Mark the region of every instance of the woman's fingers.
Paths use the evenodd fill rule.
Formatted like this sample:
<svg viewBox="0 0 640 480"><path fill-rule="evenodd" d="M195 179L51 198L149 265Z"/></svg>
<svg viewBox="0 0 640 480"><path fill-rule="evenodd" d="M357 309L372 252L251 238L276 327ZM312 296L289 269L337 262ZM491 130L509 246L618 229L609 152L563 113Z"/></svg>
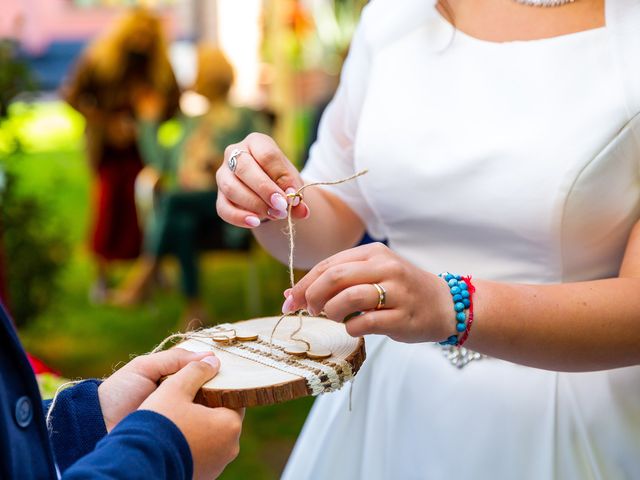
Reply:
<svg viewBox="0 0 640 480"><path fill-rule="evenodd" d="M233 173L237 178L262 199L267 209L270 209L277 218L285 218L288 206L285 192L273 181L261 167L253 156L248 151L244 151L236 155L237 161L237 165ZM247 205L242 205L245 209Z"/></svg>
<svg viewBox="0 0 640 480"><path fill-rule="evenodd" d="M310 213L310 210L306 204L302 199L302 196L294 196L297 192L296 188L290 187L285 190L285 192L287 195L287 201L293 204L292 213L292 217L299 219L307 219ZM293 198L289 197L293 195Z"/></svg>
<svg viewBox="0 0 640 480"><path fill-rule="evenodd" d="M396 327L402 324L400 316L402 314L397 310L389 310L384 309L380 310L371 310L359 315L354 316L345 322L346 332L353 337L358 337L369 334L383 334L394 338L393 334Z"/></svg>
<svg viewBox="0 0 640 480"><path fill-rule="evenodd" d="M358 261L337 264L329 268L317 277L314 281L306 290L304 294L305 298L299 301L306 301L306 308L310 313L315 314L325 309L325 304L331 299L344 290L357 285L366 284L379 281L381 272L367 261ZM371 290L376 290L371 285ZM377 301L373 306L377 305Z"/></svg>
<svg viewBox="0 0 640 480"><path fill-rule="evenodd" d="M309 209L299 197L291 197L303 184L298 171L282 152L271 138L262 134L254 133L247 136L241 143L228 146L225 152L225 163L217 172L218 186L228 186L227 190L223 190L231 202L243 209L258 213L265 212L263 216L268 216L272 219L283 219L287 217L289 203L293 204L292 213L293 218L303 219L309 216ZM233 197L229 188L235 186L229 175L240 181L263 202L264 206L256 207L255 198L251 200ZM237 165L232 173L228 166L228 161L233 154Z"/></svg>
<svg viewBox="0 0 640 480"><path fill-rule="evenodd" d="M303 201L296 206L292 208L292 217L298 219L305 219L309 217L311 212L307 204Z"/></svg>
<svg viewBox="0 0 640 480"><path fill-rule="evenodd" d="M278 187L281 192L283 192L290 188L297 189L301 187L302 183L298 171L279 148L273 139L266 135L258 133L252 133L246 137L245 142L247 149L265 173Z"/></svg>
<svg viewBox="0 0 640 480"><path fill-rule="evenodd" d="M320 262L307 273L295 286L292 290L283 307L287 306L292 312L306 306L306 293L308 288L322 275L330 269L338 265L346 263L368 261L375 257L390 253L388 248L381 243L376 243L353 248L340 252ZM368 269L374 270L374 268L370 263ZM350 285L358 284L363 282L355 282ZM378 279L383 273L379 272Z"/></svg>
<svg viewBox="0 0 640 480"><path fill-rule="evenodd" d="M233 204L223 195L217 195L216 206L218 215L228 223L239 227L248 228L253 228L259 226L261 222L260 218L253 212L241 208Z"/></svg>
<svg viewBox="0 0 640 480"><path fill-rule="evenodd" d="M269 216L270 209L258 195L243 183L228 169L224 169L217 174L218 195L223 194L229 202L244 210L252 212L260 218L265 218Z"/></svg>
<svg viewBox="0 0 640 480"><path fill-rule="evenodd" d="M230 170L226 167L218 170L216 174L216 181L218 188L218 199L223 195L222 203L230 204L230 208L222 210L218 209L218 213L224 220L239 226L246 227L257 227L260 223L256 219L261 219L268 218L272 220L280 220L287 216L287 211L278 211L272 208L268 205L252 190L245 184ZM295 218L306 218L308 215L308 208L305 204L301 204L296 208L294 208L292 213ZM253 218L249 219L250 223L245 222L249 213ZM240 210L235 213L235 209Z"/></svg>
<svg viewBox="0 0 640 480"><path fill-rule="evenodd" d="M221 190L219 190L216 203L217 212L220 217L228 223L245 228L254 228L260 225L263 219L267 218L273 220L281 220L283 216L286 217L287 213L274 212L268 208L261 199L253 194L247 187L238 182L242 186L238 188L238 192L230 194L231 199ZM293 210L293 216L299 218L307 218L309 214L309 210L306 204L302 204ZM244 208L240 205L249 205L249 208Z"/></svg>
<svg viewBox="0 0 640 480"><path fill-rule="evenodd" d="M372 284L362 284L350 287L340 292L334 297L327 301L323 309L328 318L338 321L343 321L355 312L361 312L375 309L379 300L378 292Z"/></svg>

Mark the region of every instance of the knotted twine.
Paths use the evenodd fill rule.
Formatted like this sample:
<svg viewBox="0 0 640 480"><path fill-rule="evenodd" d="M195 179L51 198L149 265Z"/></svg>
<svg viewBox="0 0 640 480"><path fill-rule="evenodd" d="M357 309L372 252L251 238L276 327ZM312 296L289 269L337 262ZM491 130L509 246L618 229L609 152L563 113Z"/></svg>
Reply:
<svg viewBox="0 0 640 480"><path fill-rule="evenodd" d="M367 173L367 168L348 177L334 181L320 182L315 182L303 185L295 193L287 194L287 197L291 199L288 206L287 213L287 227L286 234L289 242L288 269L290 284L290 288L293 289L295 285L294 266L295 232L292 214L295 199L303 200L303 191L308 188L318 186L329 186L341 184L355 179ZM298 319L298 326L289 336L290 340L296 341L306 344L307 350L311 350L311 345L304 339L294 337L302 330L303 322L303 315L309 315L308 311L303 308L295 312L284 312L274 326L270 338L270 342L273 342L273 337L278 327L283 320L289 316L296 315Z"/></svg>

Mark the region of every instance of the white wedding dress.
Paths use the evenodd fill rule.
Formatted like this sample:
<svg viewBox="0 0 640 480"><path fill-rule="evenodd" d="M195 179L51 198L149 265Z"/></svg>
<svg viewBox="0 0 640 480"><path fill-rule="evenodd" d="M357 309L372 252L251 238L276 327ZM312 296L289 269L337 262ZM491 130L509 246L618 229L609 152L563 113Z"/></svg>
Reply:
<svg viewBox="0 0 640 480"><path fill-rule="evenodd" d="M640 216L640 1L607 0L607 27L542 40L491 43L454 31L427 0L375 0L365 9L343 72L341 87L322 120L319 137L303 175L307 181L338 179L366 167L370 172L356 181L331 188L361 216L372 234L389 239L389 247L429 272L449 271L502 282L546 284L616 277L630 230ZM367 359L353 386L353 409L349 410L349 387L317 399L283 476L287 479L489 479L494 480L597 479L640 479L640 366L588 373L565 373L541 370L491 358L472 361L462 368L455 368L435 344L402 344L385 337L367 337ZM627 301L640 304L640 295Z"/></svg>

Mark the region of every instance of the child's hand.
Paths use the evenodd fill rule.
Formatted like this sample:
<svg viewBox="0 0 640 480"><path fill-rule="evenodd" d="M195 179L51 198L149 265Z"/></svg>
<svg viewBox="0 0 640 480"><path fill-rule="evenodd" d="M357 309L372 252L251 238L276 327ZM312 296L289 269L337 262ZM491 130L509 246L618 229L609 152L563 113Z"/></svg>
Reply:
<svg viewBox="0 0 640 480"><path fill-rule="evenodd" d="M98 390L99 399L107 431L111 431L124 417L137 409L146 398L158 388L158 381L163 377L174 373L181 369L190 362L199 360L212 354L208 352L197 353L178 348L168 350L154 354L138 356L113 374L101 384Z"/></svg>
<svg viewBox="0 0 640 480"><path fill-rule="evenodd" d="M200 361L193 361L162 383L158 389L143 402L139 409L150 410L163 415L175 423L187 440L192 454L195 479L210 479L218 476L229 462L235 458L239 451L239 439L244 411L237 411L225 408L210 408L192 403L193 399L202 385L217 374L219 367L219 360L214 356L209 356Z"/></svg>

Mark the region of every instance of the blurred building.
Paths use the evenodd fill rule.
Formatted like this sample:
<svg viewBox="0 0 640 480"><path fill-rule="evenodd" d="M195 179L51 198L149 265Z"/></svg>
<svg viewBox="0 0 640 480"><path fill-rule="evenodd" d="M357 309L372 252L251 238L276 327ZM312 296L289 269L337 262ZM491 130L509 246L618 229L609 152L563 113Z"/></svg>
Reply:
<svg viewBox="0 0 640 480"><path fill-rule="evenodd" d="M175 61L178 76L182 83L190 83L194 60L190 47L194 41L204 39L215 42L220 42L232 60L242 57L252 56L253 64L258 62L260 0L243 0L239 2L220 0L148 0L144 1L124 0L0 0L0 38L14 38L20 43L23 53L29 60L40 81L42 90L56 90L74 60L88 42L97 35L127 8L133 5L144 5L154 8L163 18L166 30L173 42L172 57ZM230 25L240 26L240 18L236 17L240 9L243 15L242 23L244 39L240 42L223 42L219 35L220 30L224 30L227 37L236 32ZM246 91L248 82L246 68L239 74L239 89ZM219 25L220 10L228 20L224 25ZM256 70L251 81L255 83Z"/></svg>

